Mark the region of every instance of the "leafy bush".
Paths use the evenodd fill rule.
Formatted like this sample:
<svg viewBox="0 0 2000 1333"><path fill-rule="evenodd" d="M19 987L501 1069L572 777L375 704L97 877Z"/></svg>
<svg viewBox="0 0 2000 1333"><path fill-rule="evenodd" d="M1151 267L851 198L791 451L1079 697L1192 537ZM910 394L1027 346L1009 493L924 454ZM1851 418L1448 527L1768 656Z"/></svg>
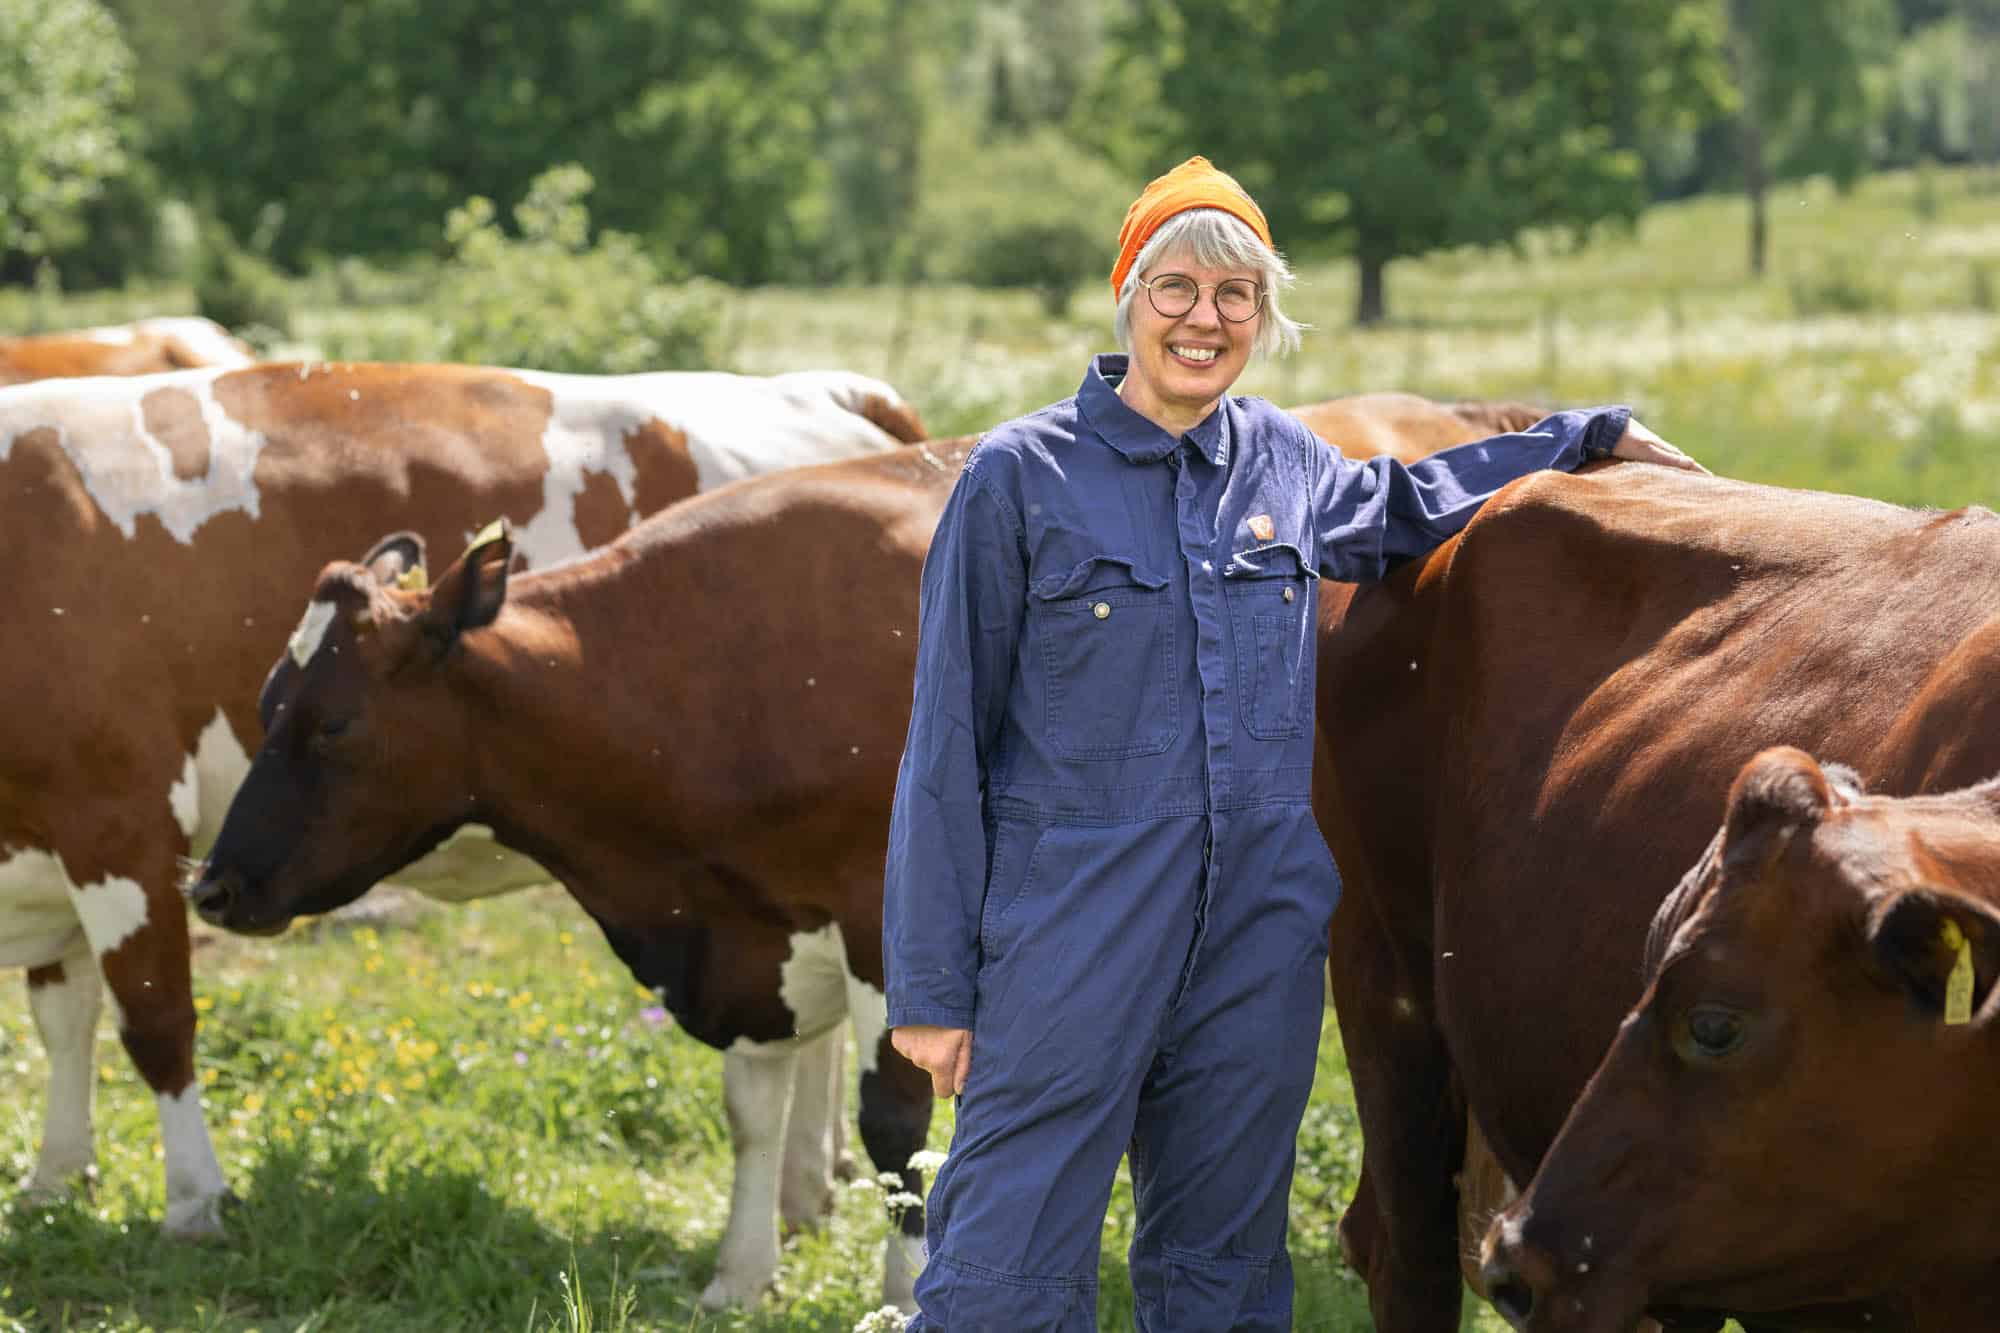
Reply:
<svg viewBox="0 0 2000 1333"><path fill-rule="evenodd" d="M924 228L939 274L981 286L1032 288L1051 317L1063 316L1079 283L1109 273L1118 230L1133 187L1113 167L1046 128L1018 138L962 145L931 169L935 186L924 208Z"/></svg>
<svg viewBox="0 0 2000 1333"><path fill-rule="evenodd" d="M708 284L669 285L632 235L602 231L593 244L585 198L594 182L582 167L570 163L541 173L513 212L519 235L510 237L500 226L492 202L476 195L450 214L446 235L453 252L441 275L435 299L449 359L554 371L614 373L705 367L714 364L722 289Z"/></svg>
<svg viewBox="0 0 2000 1333"><path fill-rule="evenodd" d="M240 246L225 226L211 220L201 227L201 254L193 283L198 313L221 324L263 348L288 336L291 322L291 297L286 278L267 259Z"/></svg>

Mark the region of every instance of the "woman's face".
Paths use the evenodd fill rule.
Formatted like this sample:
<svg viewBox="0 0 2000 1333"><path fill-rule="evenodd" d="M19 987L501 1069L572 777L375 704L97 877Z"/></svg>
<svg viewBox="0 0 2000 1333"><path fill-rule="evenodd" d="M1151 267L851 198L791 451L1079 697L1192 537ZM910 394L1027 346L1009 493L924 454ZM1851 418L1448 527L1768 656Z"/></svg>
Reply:
<svg viewBox="0 0 2000 1333"><path fill-rule="evenodd" d="M1218 308L1216 284L1236 279L1256 286L1261 275L1254 269L1206 267L1170 255L1139 276L1155 284L1176 273L1200 285L1194 306L1179 317L1161 316L1143 286L1136 294L1131 313L1132 346L1128 386L1177 417L1202 418L1243 372L1263 316L1262 304L1248 321L1238 322L1223 318ZM1159 303L1173 308L1164 289ZM1133 403L1144 412L1141 400Z"/></svg>

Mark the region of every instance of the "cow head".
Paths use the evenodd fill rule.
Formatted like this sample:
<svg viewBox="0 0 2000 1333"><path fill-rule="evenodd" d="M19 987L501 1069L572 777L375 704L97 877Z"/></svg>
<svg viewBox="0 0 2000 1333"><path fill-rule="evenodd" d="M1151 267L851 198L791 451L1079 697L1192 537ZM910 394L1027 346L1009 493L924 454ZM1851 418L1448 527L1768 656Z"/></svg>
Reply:
<svg viewBox="0 0 2000 1333"><path fill-rule="evenodd" d="M1721 834L1662 909L1648 952L1647 986L1521 1198L1496 1218L1483 1245L1492 1300L1517 1328L1625 1331L1642 1312L1766 1311L1873 1298L1962 1253L1985 1265L2000 1239L1988 1183L2000 1169L1991 1128L1990 1081L2000 1066L1992 997L2000 963L2000 919L1986 899L2000 894L2000 782L1941 797L1868 798L1845 770L1823 769L1797 749L1762 752L1738 774Z"/></svg>
<svg viewBox="0 0 2000 1333"><path fill-rule="evenodd" d="M255 934L281 929L295 916L339 907L433 847L474 814L471 709L451 681L465 666L464 636L493 622L504 602L513 543L503 522L490 528L432 585L424 576L422 542L406 533L387 538L358 563L336 562L321 572L306 614L266 681L259 703L265 737L189 897L204 921Z"/></svg>

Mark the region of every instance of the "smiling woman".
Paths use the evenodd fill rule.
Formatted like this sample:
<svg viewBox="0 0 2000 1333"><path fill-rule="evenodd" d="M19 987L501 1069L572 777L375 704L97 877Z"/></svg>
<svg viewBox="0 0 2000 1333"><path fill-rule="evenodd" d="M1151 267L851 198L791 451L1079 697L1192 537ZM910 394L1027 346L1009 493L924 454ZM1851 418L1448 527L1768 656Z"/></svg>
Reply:
<svg viewBox="0 0 2000 1333"><path fill-rule="evenodd" d="M1301 330L1279 307L1290 274L1259 208L1236 181L1197 156L1152 183L1128 211L1111 280L1121 354L1094 357L1075 396L989 432L969 456L925 560L913 710L892 819L883 910L887 1008L897 1050L929 1073L936 1095L961 1097L952 1149L933 1186L916 1330L1034 1329L1070 1333L1093 1328L1100 1227L1119 1157L1130 1148L1137 1220L1130 1262L1138 1327L1186 1332L1290 1329L1293 1300L1285 1221L1294 1142L1314 1073L1329 922L1340 884L1310 812L1317 588L1321 579L1371 580L1456 533L1491 492L1526 472L1619 452L1686 462L1615 409L1568 413L1406 466L1386 457L1350 463L1270 403L1228 392L1253 356L1296 348Z"/></svg>
<svg viewBox="0 0 2000 1333"><path fill-rule="evenodd" d="M1297 348L1302 328L1279 310L1278 293L1293 280L1286 262L1225 210L1204 208L1183 212L1164 223L1137 254L1119 293L1113 333L1132 360L1119 395L1143 415L1178 431L1189 429L1212 412L1223 393L1238 379L1253 353L1283 353Z"/></svg>

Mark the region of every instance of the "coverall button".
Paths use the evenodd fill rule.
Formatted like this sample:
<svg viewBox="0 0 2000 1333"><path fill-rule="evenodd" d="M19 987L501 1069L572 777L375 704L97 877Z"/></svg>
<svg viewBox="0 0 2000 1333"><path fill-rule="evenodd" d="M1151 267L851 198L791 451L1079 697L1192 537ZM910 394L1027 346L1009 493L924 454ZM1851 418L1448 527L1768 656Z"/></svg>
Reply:
<svg viewBox="0 0 2000 1333"><path fill-rule="evenodd" d="M1108 618L1111 613L1111 608L1108 603L1100 601L1093 606L1092 611L1093 615L1100 620Z"/></svg>
<svg viewBox="0 0 2000 1333"><path fill-rule="evenodd" d="M1287 586L1283 590L1282 596L1284 601L1288 603L1292 602L1295 597L1295 590L1291 587Z"/></svg>

